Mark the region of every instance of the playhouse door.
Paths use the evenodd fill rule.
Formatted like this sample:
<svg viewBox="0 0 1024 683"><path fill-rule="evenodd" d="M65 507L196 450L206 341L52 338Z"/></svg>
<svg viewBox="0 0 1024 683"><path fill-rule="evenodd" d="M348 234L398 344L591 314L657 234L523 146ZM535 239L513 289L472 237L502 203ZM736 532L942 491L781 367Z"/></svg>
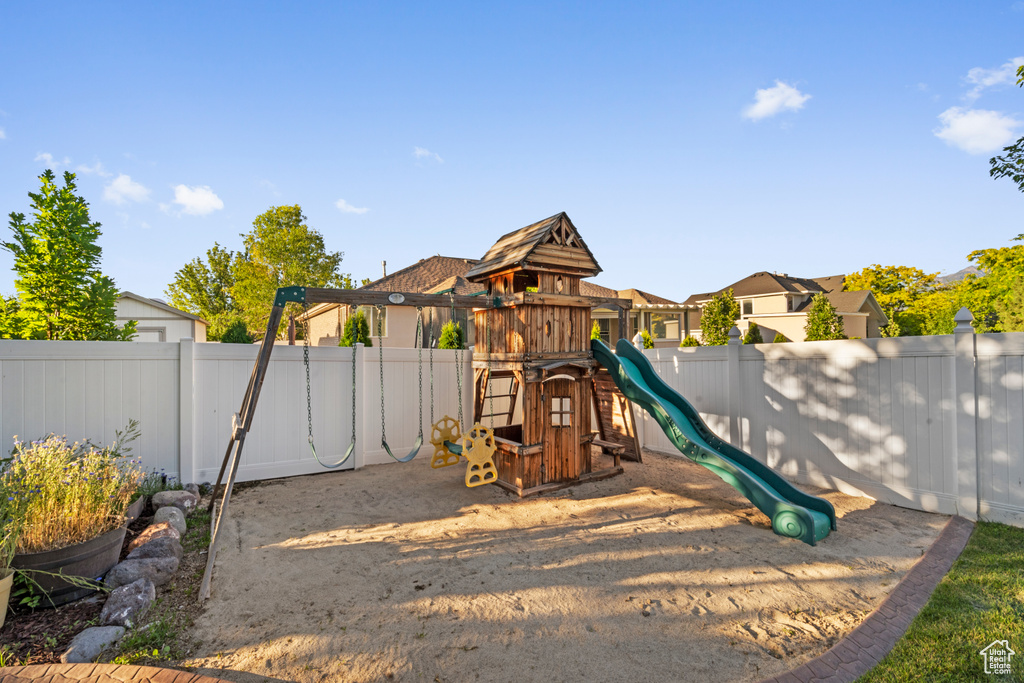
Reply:
<svg viewBox="0 0 1024 683"><path fill-rule="evenodd" d="M576 410L578 403L577 381L559 378L547 381L544 385L544 393L545 431L543 457L544 470L543 483L549 483L571 481L577 479L580 473L579 458L579 422Z"/></svg>

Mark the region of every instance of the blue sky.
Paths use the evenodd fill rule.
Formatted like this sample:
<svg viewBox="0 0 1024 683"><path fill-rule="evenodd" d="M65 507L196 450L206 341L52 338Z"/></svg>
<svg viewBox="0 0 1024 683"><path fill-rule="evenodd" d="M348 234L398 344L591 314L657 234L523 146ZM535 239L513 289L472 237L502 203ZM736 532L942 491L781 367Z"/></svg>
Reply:
<svg viewBox="0 0 1024 683"><path fill-rule="evenodd" d="M988 177L988 158L1024 133L1024 92L1014 85L1015 64L1024 63L1024 2L396 3L22 3L0 6L0 210L26 212L43 169L74 170L93 217L103 223L103 270L123 289L161 298L175 271L215 243L235 250L257 214L276 204L300 204L331 250L345 251L342 271L376 279L385 259L391 272L432 254L478 257L503 233L564 210L569 214L605 271L594 281L613 288L635 287L680 300L764 269L809 277L851 272L874 263L912 265L930 272L955 272L972 249L1005 246L1020 232L1024 198L1009 181ZM11 254L0 251L0 293L14 292Z"/></svg>

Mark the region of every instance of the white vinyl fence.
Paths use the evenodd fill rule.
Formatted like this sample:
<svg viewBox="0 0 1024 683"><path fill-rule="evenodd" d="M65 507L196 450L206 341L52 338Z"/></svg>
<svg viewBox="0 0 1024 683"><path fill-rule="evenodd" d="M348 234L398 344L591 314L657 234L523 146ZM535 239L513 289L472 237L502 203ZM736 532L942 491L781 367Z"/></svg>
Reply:
<svg viewBox="0 0 1024 683"><path fill-rule="evenodd" d="M716 434L747 451L791 480L857 494L863 493L881 501L917 509L1024 525L1024 333L975 335L966 322L952 335L940 336L678 349L653 349L645 352L659 374L696 407ZM641 415L641 443L654 451L676 452L653 419Z"/></svg>
<svg viewBox="0 0 1024 683"><path fill-rule="evenodd" d="M659 373L698 409L713 430L789 478L908 507L1024 525L1024 333L976 335L966 323L950 336L651 350L645 352ZM258 350L256 346L191 343L50 342L0 340L0 436L8 452L14 436L32 440L52 432L104 444L132 418L140 420L142 436L135 449L146 467L196 482L215 481L228 442L232 414L238 411ZM277 345L273 354L239 470L240 481L323 472L311 455L307 439L306 382L302 346ZM310 350L310 406L316 446L323 461L335 462L350 443L352 428L352 349L313 346ZM422 389L419 378L419 350L384 348L383 352L384 408L388 441L397 457L408 453L418 434L421 395L425 441L430 438L430 351L422 351ZM356 386L356 450L346 468L391 461L381 447L381 350L358 347L354 371ZM458 413L455 352L434 350L434 419ZM652 419L640 415L642 444L654 451L676 452ZM470 420L472 377L468 352L461 366L463 411Z"/></svg>
<svg viewBox="0 0 1024 683"><path fill-rule="evenodd" d="M133 455L142 457L143 467L193 482L215 481L230 437L232 415L239 410L255 361L259 346L181 342L57 342L0 340L0 436L8 453L15 437L32 440L54 432L72 439L108 445L131 417L140 421L142 438L135 444ZM309 449L306 380L302 346L277 345L274 350L237 475L239 482L323 471ZM351 348L311 347L310 354L310 406L316 452L325 463L337 462L352 439L353 359ZM420 395L418 349L383 349L385 426L388 442L396 456L408 454L418 436ZM343 469L392 460L381 447L380 349L356 347L356 450ZM433 387L435 420L447 414L457 418L458 404L455 351L433 351ZM430 351L422 351L422 390L424 453L430 450ZM462 362L463 411L470 418L472 385L469 352Z"/></svg>

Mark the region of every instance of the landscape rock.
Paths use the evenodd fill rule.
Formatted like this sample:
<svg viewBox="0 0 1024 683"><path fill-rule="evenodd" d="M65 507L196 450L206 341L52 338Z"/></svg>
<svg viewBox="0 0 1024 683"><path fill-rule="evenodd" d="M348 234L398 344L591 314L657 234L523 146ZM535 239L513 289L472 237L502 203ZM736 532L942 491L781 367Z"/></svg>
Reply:
<svg viewBox="0 0 1024 683"><path fill-rule="evenodd" d="M125 634L125 628L118 626L89 627L73 638L68 650L61 655L60 662L65 663L88 663L94 661L100 653L118 641Z"/></svg>
<svg viewBox="0 0 1024 683"><path fill-rule="evenodd" d="M180 542L172 537L166 536L157 538L137 547L128 554L126 560L170 557L174 557L180 561L183 557L183 549Z"/></svg>
<svg viewBox="0 0 1024 683"><path fill-rule="evenodd" d="M103 608L100 617L100 623L105 626L117 625L132 628L146 614L156 597L156 589L154 583L146 578L142 578L132 583L121 586L112 591Z"/></svg>
<svg viewBox="0 0 1024 683"><path fill-rule="evenodd" d="M143 578L149 579L156 586L164 585L171 580L179 565L179 560L175 557L167 557L165 558L151 558L126 560L116 565L108 573L105 578L106 585L112 589L133 583Z"/></svg>
<svg viewBox="0 0 1024 683"><path fill-rule="evenodd" d="M165 537L169 537L179 541L182 535L177 529L168 522L152 523L128 544L128 549L131 551L157 538Z"/></svg>
<svg viewBox="0 0 1024 683"><path fill-rule="evenodd" d="M184 490L191 493L196 496L197 500L201 497L200 487L194 483L189 483L184 485Z"/></svg>
<svg viewBox="0 0 1024 683"><path fill-rule="evenodd" d="M153 518L153 523L169 522L181 535L185 534L187 527L184 514L179 508L172 506L158 508Z"/></svg>
<svg viewBox="0 0 1024 683"><path fill-rule="evenodd" d="M172 490L170 491L162 491L153 495L151 503L155 510L159 510L169 506L172 506L178 509L185 515L190 514L196 507L198 503L198 496L186 490Z"/></svg>

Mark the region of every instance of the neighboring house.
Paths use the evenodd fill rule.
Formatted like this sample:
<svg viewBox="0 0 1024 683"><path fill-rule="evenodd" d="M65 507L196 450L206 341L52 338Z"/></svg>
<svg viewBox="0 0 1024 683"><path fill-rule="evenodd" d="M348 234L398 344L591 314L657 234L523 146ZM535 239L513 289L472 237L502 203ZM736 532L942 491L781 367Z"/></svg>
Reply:
<svg viewBox="0 0 1024 683"><path fill-rule="evenodd" d="M197 342L205 342L208 322L199 317L168 305L161 300L143 297L128 291L122 291L115 305L117 325L122 326L130 320L137 321L136 334L132 341L162 341L177 342L183 338L191 338Z"/></svg>
<svg viewBox="0 0 1024 683"><path fill-rule="evenodd" d="M427 258L359 288L368 291L390 291L427 294L453 290L456 295L472 295L481 291L481 286L468 282L464 276L477 261L468 259L437 255ZM382 333L383 346L410 348L416 346L417 308L409 306L391 306L378 310L372 306L363 306L358 308L363 312L369 324L375 346L379 320ZM307 318L310 328L310 340L313 345L334 346L338 344L348 317L352 312L349 306L342 304L319 304L295 319L298 327ZM451 318L451 309L440 306L422 311L424 328L432 316L435 340L439 338L441 326ZM465 309L456 309L455 316L466 333L467 346L474 343L472 319ZM429 330L424 335L425 340L429 340Z"/></svg>
<svg viewBox="0 0 1024 683"><path fill-rule="evenodd" d="M817 293L824 293L842 318L846 335L851 338L871 338L880 336L880 328L888 324L888 319L870 290L843 292L844 275L808 279L791 277L785 274L758 272L715 292L691 295L683 304L702 307L714 297L731 288L735 298L740 305L741 317L736 324L745 334L751 322L757 322L764 342L771 342L779 332L792 341L804 341L805 328L812 297ZM692 321L695 336L699 337L700 321L698 317Z"/></svg>
<svg viewBox="0 0 1024 683"><path fill-rule="evenodd" d="M629 328L622 336L630 340L637 330L646 329L651 335L654 341L655 347L678 347L687 334L692 334L693 327L691 321L696 319L699 332L699 308L695 305L682 304L636 289L614 290L583 281L579 284L581 294L587 296L631 299L634 307L628 312ZM602 340L613 346L619 337L617 309L611 308L597 308L592 311L592 317L599 325Z"/></svg>

